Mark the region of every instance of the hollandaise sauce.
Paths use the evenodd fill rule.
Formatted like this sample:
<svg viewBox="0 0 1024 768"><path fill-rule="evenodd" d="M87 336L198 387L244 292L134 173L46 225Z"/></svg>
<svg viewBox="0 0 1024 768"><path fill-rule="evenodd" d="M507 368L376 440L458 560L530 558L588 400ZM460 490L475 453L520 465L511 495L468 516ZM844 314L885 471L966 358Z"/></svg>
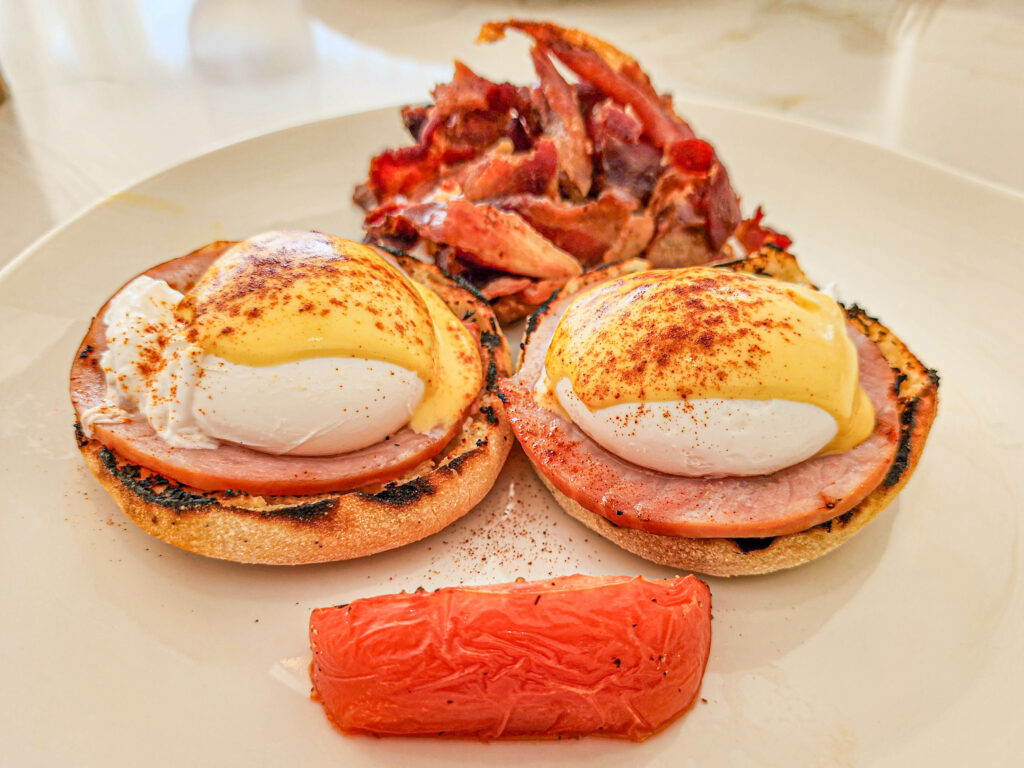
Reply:
<svg viewBox="0 0 1024 768"><path fill-rule="evenodd" d="M179 320L188 326L189 340L208 354L238 365L267 366L310 358L333 357L386 361L416 373L424 383L424 396L409 424L419 432L453 423L475 397L482 383L481 365L473 336L434 292L412 280L368 246L317 232L277 232L239 243L220 256L178 306Z"/></svg>
<svg viewBox="0 0 1024 768"><path fill-rule="evenodd" d="M577 397L592 411L619 404L694 400L698 398L785 400L813 404L833 416L839 429L822 453L848 450L866 439L874 429L874 410L859 382L857 351L847 333L844 311L830 296L802 286L709 267L646 271L607 281L581 293L565 311L548 349L545 362L548 381L554 384L567 377Z"/></svg>

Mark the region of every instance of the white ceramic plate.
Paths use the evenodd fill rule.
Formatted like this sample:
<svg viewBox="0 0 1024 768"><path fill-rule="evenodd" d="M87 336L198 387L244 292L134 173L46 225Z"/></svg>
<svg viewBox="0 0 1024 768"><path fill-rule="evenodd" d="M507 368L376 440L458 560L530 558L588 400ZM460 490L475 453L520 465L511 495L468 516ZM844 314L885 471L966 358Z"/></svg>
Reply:
<svg viewBox="0 0 1024 768"><path fill-rule="evenodd" d="M943 376L940 412L921 465L896 504L852 542L816 563L777 575L729 581L712 578L715 640L699 703L685 718L642 745L601 739L491 744L340 736L309 697L307 623L310 609L395 590L578 572L666 575L668 571L623 553L561 514L534 480L517 451L485 503L452 528L406 549L354 562L295 568L241 566L190 555L150 538L128 522L79 462L66 390L70 360L93 312L126 278L217 238L237 238L279 226L313 227L359 238L360 215L348 198L374 150L405 141L394 109L308 125L248 141L193 160L116 195L48 236L0 273L0 433L2 441L0 540L1 749L7 765L155 766L208 765L565 765L1007 765L1021 756L1024 615L1019 528L1023 462L1020 232L1024 199L836 135L751 114L693 105L684 112L715 142L749 204L764 201L771 222L796 235L796 250L810 275L879 315Z"/></svg>

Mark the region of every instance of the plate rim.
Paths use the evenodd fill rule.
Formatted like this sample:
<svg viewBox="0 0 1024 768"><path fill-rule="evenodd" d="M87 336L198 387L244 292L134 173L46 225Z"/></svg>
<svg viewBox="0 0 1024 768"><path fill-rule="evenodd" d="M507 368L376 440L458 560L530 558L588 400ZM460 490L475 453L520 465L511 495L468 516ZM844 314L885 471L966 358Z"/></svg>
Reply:
<svg viewBox="0 0 1024 768"><path fill-rule="evenodd" d="M151 184L160 184L168 175L172 180L176 178L173 174L179 172L192 173L191 163L217 162L215 158L219 152L245 147L242 151L249 152L255 142L277 136L284 142L293 141L296 135L301 137L303 128L318 126L327 132L333 131L332 124L341 124L346 120L365 119L374 120L391 108L385 108L372 110L309 121L230 143L175 164L157 173L149 175L132 185L125 187L122 192L115 192L91 204L61 224L51 229L19 254L17 258L0 270L0 285L22 270L34 270L39 264L33 260L40 252L50 247L50 238L58 237L67 229L80 225L82 220L99 212L120 194ZM714 105L706 105L712 110L724 115L732 113L744 112L755 120L761 120L765 117L755 110L735 110L730 108L720 109ZM848 151L857 152L866 146L871 149L879 149L891 155L892 151L855 138ZM803 126L810 128L815 134L804 134L820 136L823 141L828 141L829 136L835 137L835 132L818 129L812 126ZM894 173L909 173L922 167L911 159L910 165L900 165ZM793 121L775 119L770 116L774 124L785 124ZM1015 196L1009 198L1011 207L1020 205ZM967 188L958 185L953 188L962 190ZM340 198L339 204L344 205L346 199ZM886 154L880 155L871 155L885 159ZM288 134L292 134L293 138L283 138ZM980 189L990 186L982 183ZM1000 467L1005 470L1007 466L1001 463ZM839 134L839 139L846 138Z"/></svg>
<svg viewBox="0 0 1024 768"><path fill-rule="evenodd" d="M213 155L244 145L306 128L389 112L396 114L403 105L395 104L372 109L303 121L238 139L232 139L217 143L137 178L84 205L64 220L37 237L0 268L0 283L6 280L9 273L18 269L49 241L77 222L118 197L154 180L190 164L203 161ZM686 113L688 105L765 120L840 139L949 177L955 181L968 184L1010 199L1024 206L1024 192L912 152L895 149L843 130L809 121L740 105L734 105L714 100L681 99L682 111Z"/></svg>

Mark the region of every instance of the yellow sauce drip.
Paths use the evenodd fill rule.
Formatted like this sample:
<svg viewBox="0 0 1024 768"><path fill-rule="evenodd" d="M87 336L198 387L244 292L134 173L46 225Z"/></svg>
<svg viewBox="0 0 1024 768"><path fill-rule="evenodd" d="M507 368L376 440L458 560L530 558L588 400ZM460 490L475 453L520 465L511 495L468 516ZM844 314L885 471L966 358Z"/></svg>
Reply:
<svg viewBox="0 0 1024 768"><path fill-rule="evenodd" d="M231 247L208 269L178 307L178 317L190 327L189 339L207 353L240 365L265 366L314 357L351 357L388 362L415 372L425 384L425 393L409 424L420 433L440 425L448 428L475 397L482 382L481 363L472 336L434 292L414 282L370 247L319 232L269 232Z"/></svg>
<svg viewBox="0 0 1024 768"><path fill-rule="evenodd" d="M472 335L435 292L419 284L414 284L421 294L431 315L438 341L438 363L439 383L432 391L427 392L412 417L410 425L416 432L424 432L438 424L449 426L475 399L483 383L483 371L479 350Z"/></svg>
<svg viewBox="0 0 1024 768"><path fill-rule="evenodd" d="M581 401L592 411L618 404L709 398L780 399L808 403L819 407L837 419L838 433L822 452L846 451L866 439L874 429L874 410L858 381L857 351L846 332L845 315L833 298L802 286L706 267L640 272L599 284L577 296L561 318L544 361L549 382L568 378Z"/></svg>

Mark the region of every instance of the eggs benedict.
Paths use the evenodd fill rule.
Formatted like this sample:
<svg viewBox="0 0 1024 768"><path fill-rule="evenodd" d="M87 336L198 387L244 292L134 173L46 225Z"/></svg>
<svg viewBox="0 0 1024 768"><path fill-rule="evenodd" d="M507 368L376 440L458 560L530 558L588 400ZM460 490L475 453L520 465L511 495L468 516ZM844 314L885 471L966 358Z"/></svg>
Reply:
<svg viewBox="0 0 1024 768"><path fill-rule="evenodd" d="M857 352L845 331L845 316L832 298L811 289L706 267L647 271L604 282L577 295L562 316L546 354L544 384L575 424L608 450L639 465L672 474L692 476L766 475L822 452L847 450L863 441L874 428L873 407L858 382Z"/></svg>
<svg viewBox="0 0 1024 768"><path fill-rule="evenodd" d="M937 380L882 324L858 311L844 311L832 298L814 289L790 255L771 248L726 266L652 270L640 259L586 274L531 319L518 374L500 385L514 430L542 480L570 514L627 549L664 564L715 575L761 573L798 564L829 551L862 527L895 495L915 465L935 412Z"/></svg>
<svg viewBox="0 0 1024 768"><path fill-rule="evenodd" d="M508 428L493 388L497 375L510 367L502 335L487 306L443 277L436 267L318 232L270 232L239 243L217 243L157 267L131 281L104 306L83 341L72 369L71 388L80 446L91 469L137 523L152 534L195 552L250 562L309 562L354 557L420 539L467 512L491 487L508 451Z"/></svg>

